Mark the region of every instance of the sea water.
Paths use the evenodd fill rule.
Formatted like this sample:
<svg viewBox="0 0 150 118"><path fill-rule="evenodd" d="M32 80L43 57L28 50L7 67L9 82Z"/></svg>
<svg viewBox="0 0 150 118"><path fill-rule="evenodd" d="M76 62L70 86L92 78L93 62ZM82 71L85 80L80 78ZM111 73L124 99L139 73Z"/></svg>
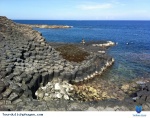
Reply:
<svg viewBox="0 0 150 118"><path fill-rule="evenodd" d="M36 30L42 33L42 34L46 39L49 42L59 42L76 43L80 43L83 37L85 41L92 40L109 40L117 43L117 45L109 49L108 52L115 60L115 62L113 66L105 72L102 78L107 79L112 79L116 80L123 79L146 78L150 78L150 21L87 21L59 20L16 20L14 21L18 23L29 24L37 24L58 25L66 25L73 26L72 28L66 29L47 29L33 28Z"/></svg>

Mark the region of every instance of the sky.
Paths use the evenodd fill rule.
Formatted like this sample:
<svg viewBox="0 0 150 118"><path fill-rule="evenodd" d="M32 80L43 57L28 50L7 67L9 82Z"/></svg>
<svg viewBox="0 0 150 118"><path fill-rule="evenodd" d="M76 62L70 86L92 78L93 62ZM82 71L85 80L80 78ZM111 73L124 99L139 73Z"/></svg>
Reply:
<svg viewBox="0 0 150 118"><path fill-rule="evenodd" d="M9 19L18 20L22 19L23 20L150 20L150 0L0 0L0 16L5 16L9 18Z"/></svg>

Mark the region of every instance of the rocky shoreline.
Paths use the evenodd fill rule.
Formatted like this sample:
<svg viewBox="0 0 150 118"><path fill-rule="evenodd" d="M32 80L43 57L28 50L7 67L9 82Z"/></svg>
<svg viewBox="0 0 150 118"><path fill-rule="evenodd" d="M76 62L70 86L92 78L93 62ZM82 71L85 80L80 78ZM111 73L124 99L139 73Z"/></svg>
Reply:
<svg viewBox="0 0 150 118"><path fill-rule="evenodd" d="M33 25L25 24L23 25L28 26L32 28L39 28L52 29L61 29L64 28L62 29L72 28L72 26L64 25Z"/></svg>
<svg viewBox="0 0 150 118"><path fill-rule="evenodd" d="M52 45L46 42L41 33L37 31L33 30L31 26L20 24L15 23L5 17L0 17L0 110L24 110L31 111L58 110L58 111L65 110L94 110L92 109L100 110L109 110L111 108L105 109L105 105L109 105L109 101L101 108L94 107L93 105L91 109L90 100L87 100L88 104L81 102L86 99L79 100L80 96L79 92L85 90L77 87L79 86L73 87L72 83L76 84L86 82L97 76L101 75L106 69L114 63L114 59L106 54L98 51L105 51L106 48L114 44L111 42L107 42L100 44L88 43L84 46L80 44L78 46L79 49L87 51L89 54L83 61L79 62L68 61L68 60L63 58L60 52L54 48L59 46L56 44ZM143 95L143 88L141 94L142 98L146 93L145 100L143 97L142 100L146 105L149 98L149 86L148 82L144 84L147 89ZM130 110L125 104L128 102L123 102L124 109L119 109L123 106L118 106L119 101L115 99L117 109L114 108L113 110ZM95 88L90 87L84 87L87 91L91 90L93 96L96 93ZM132 99L128 100L133 104L130 105L136 104L137 101L142 99L135 100L135 103ZM50 93L39 92L47 88ZM78 100L71 99L72 95L74 99L74 95L76 95ZM99 100L92 97L91 98L92 101ZM101 101L97 102L101 104ZM49 94L53 92L54 94ZM50 95L53 97L48 97ZM150 107L146 108L149 109ZM107 44L110 43L110 45Z"/></svg>

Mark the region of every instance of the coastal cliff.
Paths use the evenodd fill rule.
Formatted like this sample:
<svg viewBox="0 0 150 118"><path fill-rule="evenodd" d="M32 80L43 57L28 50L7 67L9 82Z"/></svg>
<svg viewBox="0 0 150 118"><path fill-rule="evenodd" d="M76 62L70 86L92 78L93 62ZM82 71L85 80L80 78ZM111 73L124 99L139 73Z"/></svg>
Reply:
<svg viewBox="0 0 150 118"><path fill-rule="evenodd" d="M87 54L83 60L78 62L68 60L68 58L64 58L62 52L56 49L46 42L42 34L37 31L33 30L31 26L22 24L17 24L10 20L5 17L0 17L0 106L0 110L41 110L39 109L45 110L50 109L52 104L51 100L65 99L66 100L84 100L88 101L99 100L104 100L110 98L110 95L107 95L106 92L102 91L102 96L99 96L97 91L93 87L89 86L85 86L84 89L79 86L71 84L72 83L76 84L86 82L101 74L109 67L114 63L114 59L106 54L101 53L97 51L103 51L96 47L103 47L102 49L110 43L110 47L113 44L110 42L104 43L104 45L94 44L95 45L89 44L91 48L81 45L76 48L77 53L83 52ZM49 104L49 106L45 107L45 104ZM94 51L90 50L94 48ZM84 92L84 91L86 91L86 96ZM76 99L72 99L75 97L76 95ZM93 94L88 94L91 92ZM60 49L60 47L57 48Z"/></svg>
<svg viewBox="0 0 150 118"><path fill-rule="evenodd" d="M32 98L36 98L35 93L39 87L45 86L48 82L55 81L62 81L76 83L86 81L103 72L107 67L111 66L114 61L111 57L104 56L100 54L87 52L90 54L83 60L79 63L75 62L71 62L61 56L60 53L50 46L45 40L42 36L42 34L34 30L29 26L15 23L5 17L0 17L1 24L0 35L0 41L1 41L0 45L1 49L0 54L0 58L1 62L0 63L1 67L0 69L0 73L1 93L2 98L6 98L12 102L16 101L18 98L27 97ZM100 61L103 64L99 65Z"/></svg>

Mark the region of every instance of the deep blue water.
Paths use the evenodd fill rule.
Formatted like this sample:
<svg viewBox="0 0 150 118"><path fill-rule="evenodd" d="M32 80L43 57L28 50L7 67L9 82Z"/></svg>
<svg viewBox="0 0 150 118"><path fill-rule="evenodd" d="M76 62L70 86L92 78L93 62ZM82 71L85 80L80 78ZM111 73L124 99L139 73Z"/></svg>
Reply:
<svg viewBox="0 0 150 118"><path fill-rule="evenodd" d="M83 37L86 40L110 40L116 42L118 42L118 45L109 49L108 53L114 57L115 59L115 63L112 68L108 70L106 75L102 77L105 77L103 78L120 79L131 79L140 77L149 78L150 78L150 21L75 21L49 20L16 20L14 21L18 23L29 24L38 24L59 25L66 25L73 26L73 28L69 29L45 29L35 28L35 30L37 30L43 34L47 41L60 42L64 42L79 43ZM129 45L125 44L129 42Z"/></svg>

